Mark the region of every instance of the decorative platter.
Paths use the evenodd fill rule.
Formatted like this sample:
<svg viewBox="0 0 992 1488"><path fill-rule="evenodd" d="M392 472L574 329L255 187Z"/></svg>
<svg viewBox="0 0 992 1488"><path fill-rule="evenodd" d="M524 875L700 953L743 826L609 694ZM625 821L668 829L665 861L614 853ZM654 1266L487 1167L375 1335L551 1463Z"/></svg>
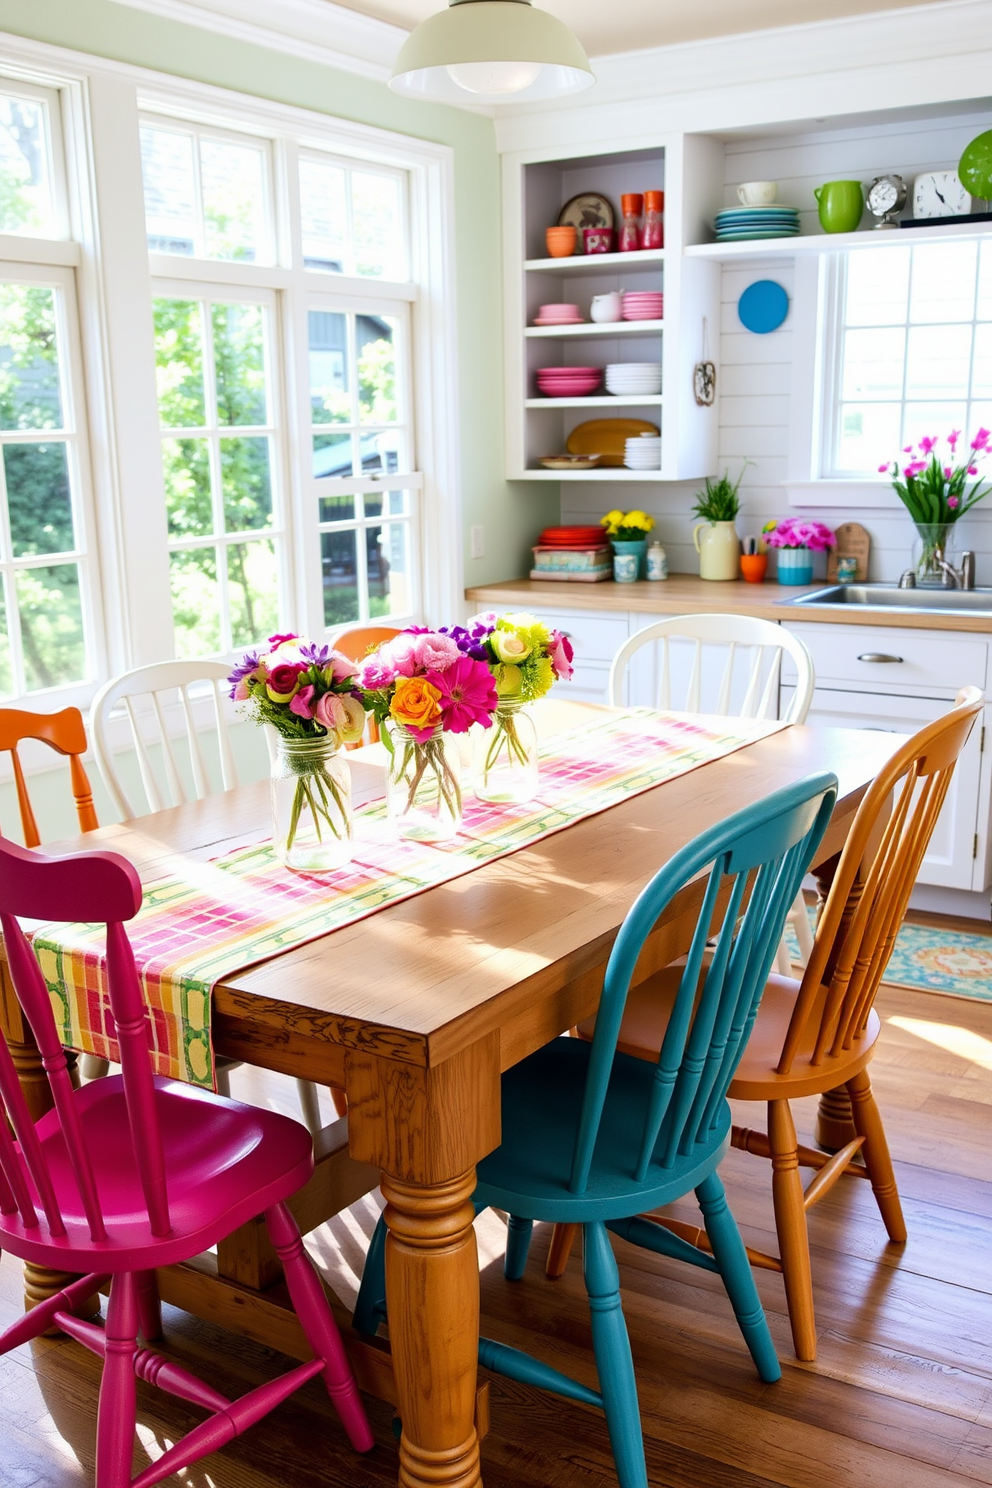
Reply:
<svg viewBox="0 0 992 1488"><path fill-rule="evenodd" d="M590 192L580 194L572 198L562 207L557 220L557 225L575 226L577 232L576 253L580 254L584 251L582 233L585 228L613 229L615 225L615 214L611 203L603 196L597 193Z"/></svg>
<svg viewBox="0 0 992 1488"><path fill-rule="evenodd" d="M568 454L541 458L538 463L545 468L553 470L584 470L593 468L599 463L601 458L599 453L589 453L587 454Z"/></svg>
<svg viewBox="0 0 992 1488"><path fill-rule="evenodd" d="M627 438L642 434L658 435L660 431L658 426L647 421L629 418L586 420L571 431L566 442L568 451L575 455L591 455L598 452L601 466L624 467Z"/></svg>

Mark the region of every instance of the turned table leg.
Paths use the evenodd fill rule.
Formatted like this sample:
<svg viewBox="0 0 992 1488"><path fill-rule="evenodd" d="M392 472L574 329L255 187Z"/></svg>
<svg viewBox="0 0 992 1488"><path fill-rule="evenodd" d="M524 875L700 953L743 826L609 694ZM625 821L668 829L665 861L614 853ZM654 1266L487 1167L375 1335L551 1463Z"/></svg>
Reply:
<svg viewBox="0 0 992 1488"><path fill-rule="evenodd" d="M821 1095L815 1125L815 1139L820 1148L833 1153L857 1138L853 1120L850 1098L845 1087L841 1086ZM818 865L813 871L818 897L818 911L822 911L839 862L839 854ZM838 945L843 936L844 929L853 910L856 892L855 884L838 937Z"/></svg>

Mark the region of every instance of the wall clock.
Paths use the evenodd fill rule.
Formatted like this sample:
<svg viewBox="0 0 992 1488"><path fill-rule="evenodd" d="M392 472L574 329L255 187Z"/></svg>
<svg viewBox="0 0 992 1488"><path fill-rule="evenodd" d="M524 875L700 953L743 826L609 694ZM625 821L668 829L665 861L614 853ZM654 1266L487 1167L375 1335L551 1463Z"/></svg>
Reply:
<svg viewBox="0 0 992 1488"><path fill-rule="evenodd" d="M751 284L742 294L738 302L738 316L745 328L757 334L766 334L780 327L787 317L789 304L788 293L777 281L761 280Z"/></svg>
<svg viewBox="0 0 992 1488"><path fill-rule="evenodd" d="M913 185L913 219L927 219L968 214L971 210L971 196L955 170L925 172L915 177Z"/></svg>

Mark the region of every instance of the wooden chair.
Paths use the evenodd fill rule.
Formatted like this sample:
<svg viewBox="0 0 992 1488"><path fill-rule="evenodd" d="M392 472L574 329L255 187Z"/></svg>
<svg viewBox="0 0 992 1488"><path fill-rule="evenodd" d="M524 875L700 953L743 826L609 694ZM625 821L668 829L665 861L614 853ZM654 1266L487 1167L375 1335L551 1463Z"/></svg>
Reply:
<svg viewBox="0 0 992 1488"><path fill-rule="evenodd" d="M804 643L781 626L767 620L739 615L704 614L665 618L635 633L620 647L611 664L608 682L609 702L615 706L624 706L626 673L637 654L650 648L649 656L640 659L656 661L658 708L728 717L771 719L779 717L782 656L789 655L797 673L794 692L782 717L788 724L804 724L816 686L813 659ZM787 918L796 936L802 964L807 963L813 947L813 934L801 890ZM693 647L684 690L676 690L677 657L673 653L672 642L689 642ZM790 955L783 939L777 954L777 969L787 976L791 971Z"/></svg>
<svg viewBox="0 0 992 1488"><path fill-rule="evenodd" d="M24 841L29 848L37 847L41 841L18 751L18 745L25 739L40 740L69 759L71 783L80 831L95 830L99 825L93 801L91 787L81 759L88 746L82 715L76 707L70 707L54 714L43 714L7 708L0 709L0 752L10 751Z"/></svg>
<svg viewBox="0 0 992 1488"><path fill-rule="evenodd" d="M728 1092L731 1099L767 1103L767 1133L734 1127L732 1145L771 1160L774 1210L780 1257L751 1252L753 1263L783 1273L796 1354L806 1362L816 1358L816 1332L806 1214L845 1173L869 1179L890 1240L901 1244L907 1234L886 1139L867 1071L881 1027L872 1006L956 763L983 705L979 688L964 688L952 710L919 732L897 750L864 797L843 850L817 928L813 952L800 981L771 975L750 1038ZM675 1006L684 972L671 966L640 984L629 996L617 1047L643 1060L656 1060L667 1017ZM849 1094L856 1137L832 1156L798 1144L790 1100L842 1089ZM548 1274L562 1274L572 1237L562 1228L554 1238ZM665 1219L672 1230L693 1244L706 1244L697 1230ZM802 1166L816 1170L804 1193L799 1173ZM587 1038L593 1037L593 1019L578 1031Z"/></svg>
<svg viewBox="0 0 992 1488"><path fill-rule="evenodd" d="M625 918L609 958L594 1040L556 1039L502 1075L502 1145L479 1163L475 1207L494 1206L511 1214L505 1268L509 1280L523 1274L533 1221L568 1221L584 1229L584 1263L599 1384L596 1392L519 1350L487 1339L480 1340L479 1362L497 1372L605 1410L621 1488L647 1488L635 1379L609 1231L650 1250L683 1259L720 1275L761 1379L774 1382L781 1373L744 1248L716 1169L729 1145L731 1117L725 1094L750 1030L787 911L834 808L837 780L823 773L792 784L703 833L674 856L647 885ZM616 1042L637 960L660 914L693 882L702 900L693 940L659 1058L651 1066L620 1051ZM705 1253L639 1215L695 1190L713 1252ZM355 1323L373 1332L383 1312L382 1230L365 1266ZM698 991L707 943L715 936L716 944Z"/></svg>
<svg viewBox="0 0 992 1488"><path fill-rule="evenodd" d="M97 1419L96 1488L149 1488L228 1443L315 1376L321 1376L355 1450L367 1451L375 1444L325 1295L286 1203L313 1175L313 1147L308 1131L290 1119L153 1076L147 1015L124 923L140 908L143 888L131 864L114 853L89 853L67 858L48 858L0 839L0 923L15 993L40 1047L54 1106L36 1125L30 1116L5 1039L0 1033L0 1248L34 1265L82 1276L14 1322L0 1337L0 1355L58 1326L104 1360ZM201 1254L261 1213L283 1266L289 1294L315 1358L232 1402L179 1364L137 1343L162 1337L155 1270ZM107 923L107 987L121 1048L122 1073L73 1090L44 980L17 917ZM137 1378L210 1412L205 1420L132 1479ZM106 1327L74 1316L74 1309L110 1281Z"/></svg>
<svg viewBox="0 0 992 1488"><path fill-rule="evenodd" d="M195 719L191 689L206 685L211 699L222 787L229 791L240 782L230 742L224 699L230 666L208 659L170 661L144 666L110 680L98 692L92 705L91 722L95 757L107 790L124 820L132 820L139 814L126 790L110 742L110 717L117 704L123 703L149 812L156 812L188 801L189 795L180 767L180 756L170 732L164 708L179 699L185 730L186 753L196 800L202 800L213 792ZM303 1119L314 1137L322 1127L316 1086L300 1078L296 1083ZM229 1074L238 1062L221 1058L216 1061L217 1086L222 1095L230 1095ZM84 1055L82 1073L90 1079L105 1074L109 1066L96 1056ZM161 750L162 766L161 776L154 767L145 733L149 724ZM141 712L135 703L138 699L147 700Z"/></svg>
<svg viewBox="0 0 992 1488"><path fill-rule="evenodd" d="M385 626L368 626L355 628L344 632L335 638L333 644L334 648L353 661L360 662L373 649L401 633L398 628ZM377 743L380 736L377 722L370 716L367 720L364 743ZM345 746L350 749L357 749L360 744Z"/></svg>

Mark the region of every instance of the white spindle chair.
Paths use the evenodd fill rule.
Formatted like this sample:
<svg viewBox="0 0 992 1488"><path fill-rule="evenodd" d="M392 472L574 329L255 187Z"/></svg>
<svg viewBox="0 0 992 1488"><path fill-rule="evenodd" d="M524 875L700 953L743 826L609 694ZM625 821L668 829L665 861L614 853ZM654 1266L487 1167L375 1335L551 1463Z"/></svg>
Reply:
<svg viewBox="0 0 992 1488"><path fill-rule="evenodd" d="M214 792L194 712L193 689L198 689L211 700L222 789L226 791L240 784L230 740L224 698L230 668L226 663L204 659L160 662L132 670L107 682L95 696L91 714L91 734L96 762L107 790L124 821L140 815L126 790L110 740L112 711L121 703L128 723L148 810L153 813L190 800L181 765L181 753L167 713L179 700L185 732L186 753L195 799L201 800ZM296 1080L303 1120L314 1137L322 1126L316 1087L310 1081ZM229 1072L237 1062L218 1058L216 1070L218 1090L229 1095ZM89 1055L83 1057L82 1073L91 1079L107 1072L107 1062ZM150 751L149 733L161 749L161 771L156 771Z"/></svg>
<svg viewBox="0 0 992 1488"><path fill-rule="evenodd" d="M645 647L655 646L659 668L656 705L661 709L728 717L773 719L779 716L782 658L787 653L796 668L794 691L783 716L787 723L804 723L816 688L813 660L805 644L785 628L767 620L732 614L706 614L672 617L655 622L631 636L613 656L607 690L612 706L625 705L625 679L630 660ZM795 932L803 965L813 950L813 935L801 892L787 918ZM686 670L673 665L672 641L688 642L693 646L684 698L675 694L673 672ZM784 940L779 949L776 966L786 976L790 971L790 959ZM712 653L725 648L726 660Z"/></svg>

